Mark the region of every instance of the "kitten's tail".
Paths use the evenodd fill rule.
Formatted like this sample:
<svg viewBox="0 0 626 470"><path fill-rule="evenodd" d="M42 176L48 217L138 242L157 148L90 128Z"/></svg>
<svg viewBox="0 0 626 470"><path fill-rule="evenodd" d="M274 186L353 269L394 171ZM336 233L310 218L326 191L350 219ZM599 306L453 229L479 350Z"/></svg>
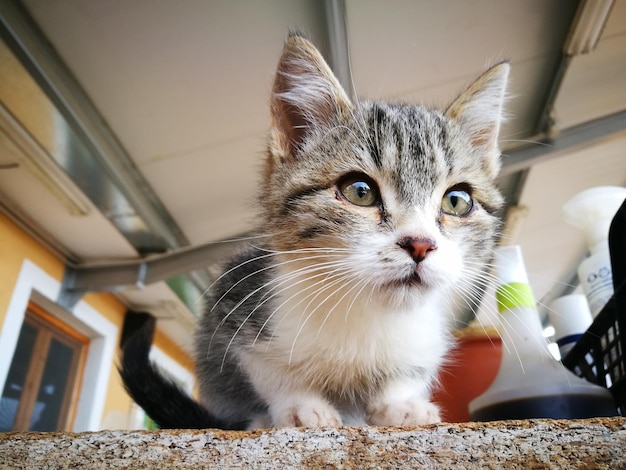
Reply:
<svg viewBox="0 0 626 470"><path fill-rule="evenodd" d="M226 421L214 416L206 409L192 398L175 383L162 375L156 367L149 359L149 353L157 320L149 314L131 314L137 316L141 316L140 326L122 340L123 355L119 371L126 389L131 398L163 429L202 429L209 428L235 430L242 430L246 428L247 423L235 423Z"/></svg>

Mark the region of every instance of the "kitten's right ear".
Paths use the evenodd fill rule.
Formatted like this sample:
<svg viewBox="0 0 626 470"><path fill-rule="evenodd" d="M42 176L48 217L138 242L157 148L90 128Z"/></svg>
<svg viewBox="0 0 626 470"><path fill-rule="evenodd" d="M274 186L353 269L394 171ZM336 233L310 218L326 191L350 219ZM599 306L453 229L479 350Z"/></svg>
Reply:
<svg viewBox="0 0 626 470"><path fill-rule="evenodd" d="M279 63L274 83L271 104L272 127L271 144L272 153L284 161L295 158L299 148L310 127L316 127L320 125L330 125L339 115L350 111L352 105L341 85L315 46L298 34L292 33L286 42Z"/></svg>
<svg viewBox="0 0 626 470"><path fill-rule="evenodd" d="M482 149L485 158L484 165L492 177L496 177L500 164L499 160L498 139L500 127L504 119L503 111L506 94L506 88L510 66L508 62L503 62L490 68L461 94L446 111L446 115L460 123L468 132L473 145Z"/></svg>

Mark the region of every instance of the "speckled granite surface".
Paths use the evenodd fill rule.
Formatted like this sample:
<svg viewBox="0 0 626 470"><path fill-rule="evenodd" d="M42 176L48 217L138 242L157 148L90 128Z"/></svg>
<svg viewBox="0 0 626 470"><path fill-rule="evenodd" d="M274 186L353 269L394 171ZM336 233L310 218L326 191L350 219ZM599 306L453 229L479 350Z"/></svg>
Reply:
<svg viewBox="0 0 626 470"><path fill-rule="evenodd" d="M567 421L537 420L488 423L443 424L413 428L389 428L275 429L251 432L193 431L105 431L93 433L0 433L0 468L7 468L256 468L447 468L583 468L587 469L626 468L626 417Z"/></svg>

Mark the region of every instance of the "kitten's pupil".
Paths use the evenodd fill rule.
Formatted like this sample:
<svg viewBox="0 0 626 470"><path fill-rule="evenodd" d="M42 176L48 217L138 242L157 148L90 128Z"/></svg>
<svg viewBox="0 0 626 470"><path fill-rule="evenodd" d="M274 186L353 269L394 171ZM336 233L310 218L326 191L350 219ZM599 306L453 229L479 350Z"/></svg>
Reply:
<svg viewBox="0 0 626 470"><path fill-rule="evenodd" d="M443 212L447 214L461 217L469 214L473 207L473 202L471 197L467 191L456 189L448 191L443 198L441 208Z"/></svg>
<svg viewBox="0 0 626 470"><path fill-rule="evenodd" d="M344 198L353 204L366 207L376 205L379 201L380 198L378 190L374 182L369 179L366 175L357 174L355 175L349 175L342 180L339 184L339 189Z"/></svg>

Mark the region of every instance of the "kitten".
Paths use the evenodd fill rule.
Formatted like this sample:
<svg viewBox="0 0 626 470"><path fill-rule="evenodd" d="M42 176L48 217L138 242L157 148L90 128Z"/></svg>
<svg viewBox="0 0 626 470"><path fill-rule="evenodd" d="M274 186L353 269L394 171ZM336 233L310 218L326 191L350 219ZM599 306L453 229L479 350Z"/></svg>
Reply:
<svg viewBox="0 0 626 470"><path fill-rule="evenodd" d="M259 242L231 261L214 285L206 313L200 319L196 337L196 363L201 405L181 393L148 363L150 331L127 343L121 372L131 396L163 427L218 427L232 429L272 426L321 426L347 424L415 425L440 421L439 408L429 400L430 390L451 343L450 334L455 310L472 303L484 277L499 226L496 214L503 201L494 183L499 167L498 137L509 65L504 62L488 70L443 112L416 105L369 102L351 102L318 51L304 38L293 33L287 40L278 67L271 100L271 128L268 153L259 198L263 219Z"/></svg>

